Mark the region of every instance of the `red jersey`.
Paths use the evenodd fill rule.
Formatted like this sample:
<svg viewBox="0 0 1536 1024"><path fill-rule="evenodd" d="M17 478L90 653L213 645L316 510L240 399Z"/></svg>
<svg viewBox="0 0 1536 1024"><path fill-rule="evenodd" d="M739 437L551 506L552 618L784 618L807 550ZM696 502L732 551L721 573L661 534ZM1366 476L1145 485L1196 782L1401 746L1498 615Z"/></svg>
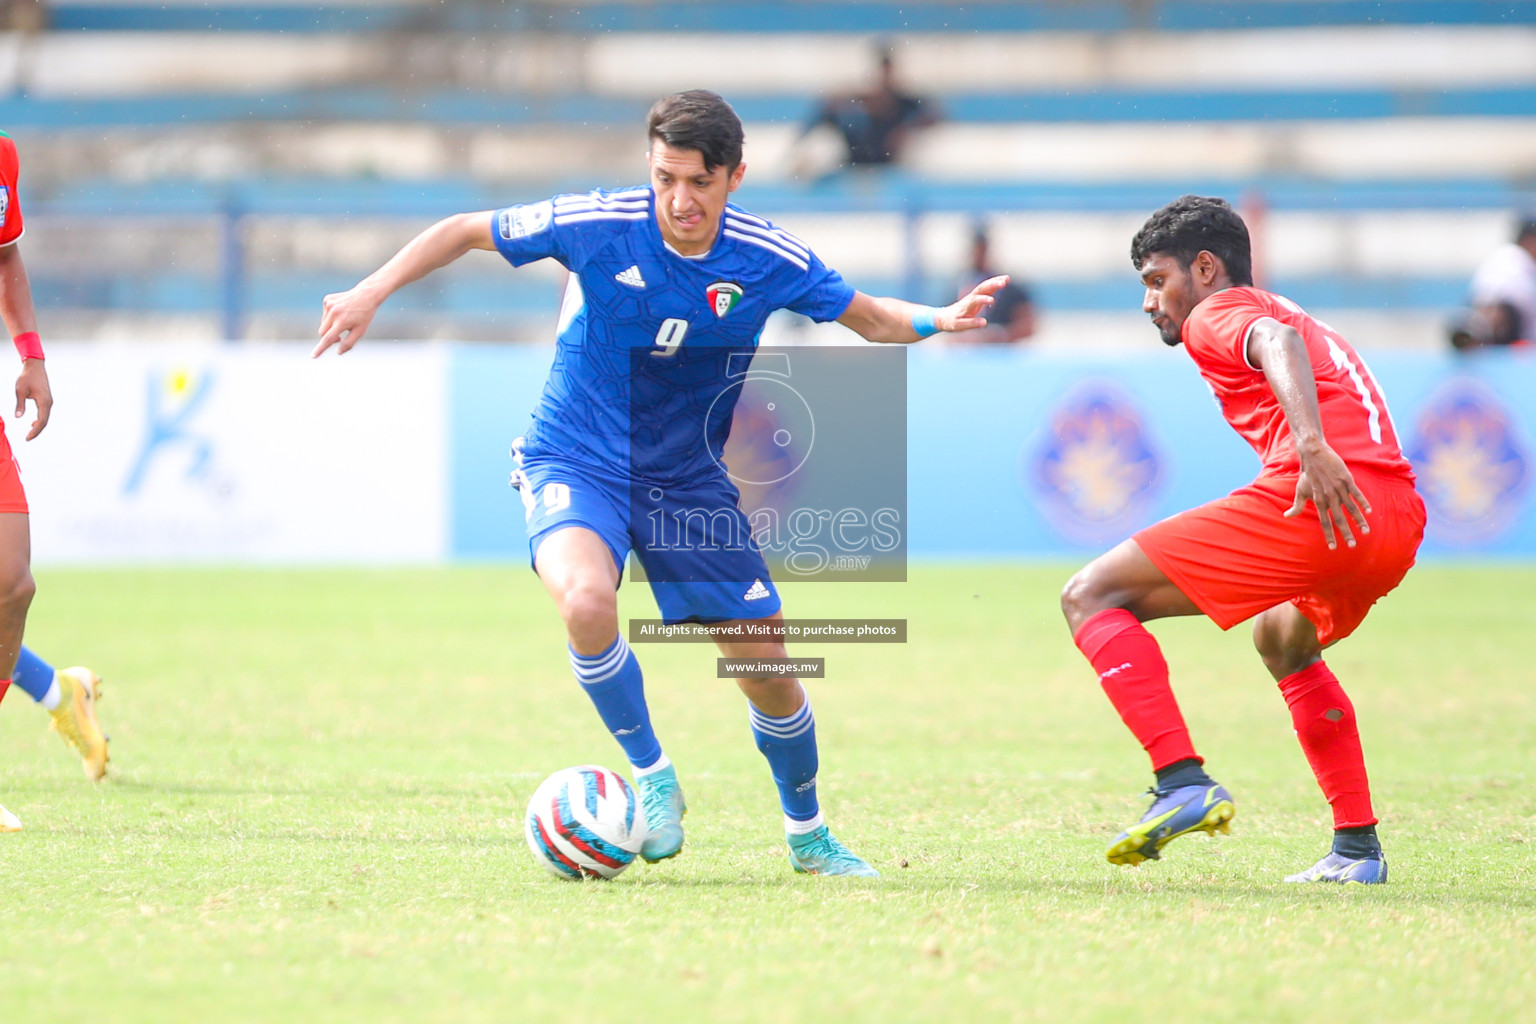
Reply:
<svg viewBox="0 0 1536 1024"><path fill-rule="evenodd" d="M18 192L19 161L14 141L4 132L0 132L0 246L12 244L22 236L24 228Z"/></svg>
<svg viewBox="0 0 1536 1024"><path fill-rule="evenodd" d="M1380 389L1363 360L1342 337L1286 298L1251 287L1232 287L1209 296L1196 305L1181 329L1184 346L1211 388L1226 419L1260 456L1264 474L1299 475L1299 460L1284 412L1262 371L1249 364L1246 351L1249 331L1256 321L1268 317L1295 329L1304 341L1316 384L1321 423L1326 442L1347 464L1413 480L1412 468L1404 455Z"/></svg>

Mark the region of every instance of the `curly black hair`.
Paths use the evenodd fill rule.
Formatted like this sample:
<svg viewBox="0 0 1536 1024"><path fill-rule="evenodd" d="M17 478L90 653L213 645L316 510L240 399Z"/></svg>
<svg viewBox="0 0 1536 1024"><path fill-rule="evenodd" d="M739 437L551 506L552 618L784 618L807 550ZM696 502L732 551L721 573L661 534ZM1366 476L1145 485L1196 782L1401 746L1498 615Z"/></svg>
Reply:
<svg viewBox="0 0 1536 1024"><path fill-rule="evenodd" d="M1133 239L1130 252L1132 264L1138 272L1153 253L1165 253L1172 256L1186 271L1200 251L1208 251L1220 258L1234 285L1249 286L1253 285L1250 237L1246 225L1229 203L1220 198L1185 195L1153 213Z"/></svg>
<svg viewBox="0 0 1536 1024"><path fill-rule="evenodd" d="M741 163L744 139L742 122L732 107L718 94L705 90L691 90L665 96L653 105L647 116L647 132L650 139L659 139L672 148L700 152L706 170L712 172L721 165L731 172Z"/></svg>

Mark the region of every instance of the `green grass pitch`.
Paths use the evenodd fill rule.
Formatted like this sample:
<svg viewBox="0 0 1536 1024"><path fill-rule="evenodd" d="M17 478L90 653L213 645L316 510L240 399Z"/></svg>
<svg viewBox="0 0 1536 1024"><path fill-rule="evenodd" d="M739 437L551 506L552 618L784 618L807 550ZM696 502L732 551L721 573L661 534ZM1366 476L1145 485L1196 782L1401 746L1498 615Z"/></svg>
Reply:
<svg viewBox="0 0 1536 1024"><path fill-rule="evenodd" d="M102 716L113 739L112 778L93 788L23 693L0 707L0 798L28 827L0 840L0 1021L600 1021L1491 1021L1523 1019L1536 1000L1536 694L1530 664L1536 569L1420 567L1330 659L1358 708L1393 880L1379 889L1283 886L1279 879L1325 853L1330 823L1279 698L1241 628L1224 635L1202 619L1157 623L1196 742L1239 805L1231 837L1180 839L1161 862L1124 870L1103 862L1106 841L1145 809L1146 764L1067 636L1055 603L1068 567L914 567L907 585L800 586L786 591L790 615L907 617L910 643L794 649L827 657L829 678L811 684L822 746L821 792L833 829L884 873L877 881L795 877L785 859L776 797L733 684L714 679L712 647L641 646L657 730L680 771L691 807L684 855L606 883L562 883L533 863L520 832L524 803L545 773L578 762L624 763L570 677L557 619L535 578L519 567L394 571L42 571L28 639L45 657L93 665L107 680ZM624 617L655 614L643 588L624 587Z"/></svg>

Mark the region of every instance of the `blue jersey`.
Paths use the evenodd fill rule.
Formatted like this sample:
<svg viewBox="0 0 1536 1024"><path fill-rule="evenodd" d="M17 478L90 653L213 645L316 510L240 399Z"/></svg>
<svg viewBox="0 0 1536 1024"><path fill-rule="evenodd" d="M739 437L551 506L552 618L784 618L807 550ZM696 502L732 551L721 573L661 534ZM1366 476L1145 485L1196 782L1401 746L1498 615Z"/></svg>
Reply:
<svg viewBox="0 0 1536 1024"><path fill-rule="evenodd" d="M496 210L492 227L496 247L514 267L552 257L572 272L560 317L555 361L524 441L525 454L576 460L640 481L677 482L722 473L710 453L722 450L743 372L770 313L785 307L823 323L843 315L855 292L796 237L730 203L723 214L720 232L710 252L695 258L681 255L664 242L655 218L653 189L647 187L558 196L548 201Z"/></svg>

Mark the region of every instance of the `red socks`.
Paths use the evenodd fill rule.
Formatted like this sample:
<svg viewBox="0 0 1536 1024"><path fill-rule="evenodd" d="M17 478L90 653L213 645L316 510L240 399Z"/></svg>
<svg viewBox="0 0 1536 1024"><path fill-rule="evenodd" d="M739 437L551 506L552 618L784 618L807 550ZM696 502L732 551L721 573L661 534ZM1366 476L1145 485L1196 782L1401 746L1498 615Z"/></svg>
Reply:
<svg viewBox="0 0 1536 1024"><path fill-rule="evenodd" d="M11 679L4 679L0 681L0 702L2 702L11 684Z"/></svg>
<svg viewBox="0 0 1536 1024"><path fill-rule="evenodd" d="M1118 713L1149 754L1154 771L1186 758L1204 763L1195 752L1169 682L1168 666L1155 639L1129 611L1111 608L1089 617L1073 639L1098 673L1101 684ZM1321 661L1280 681L1279 687L1291 710L1295 731L1317 780L1334 813L1335 829L1376 825L1353 705L1329 668Z"/></svg>
<svg viewBox="0 0 1536 1024"><path fill-rule="evenodd" d="M1335 828L1371 826L1378 823L1371 806L1367 776L1353 706L1335 676L1324 662L1320 661L1278 682L1279 687L1290 708L1296 734L1321 789L1333 809Z"/></svg>
<svg viewBox="0 0 1536 1024"><path fill-rule="evenodd" d="M1169 669L1155 639L1130 612L1122 609L1107 609L1090 617L1073 638L1098 673L1104 690L1120 716L1150 755L1154 771L1183 759L1203 760L1196 754L1169 682Z"/></svg>

